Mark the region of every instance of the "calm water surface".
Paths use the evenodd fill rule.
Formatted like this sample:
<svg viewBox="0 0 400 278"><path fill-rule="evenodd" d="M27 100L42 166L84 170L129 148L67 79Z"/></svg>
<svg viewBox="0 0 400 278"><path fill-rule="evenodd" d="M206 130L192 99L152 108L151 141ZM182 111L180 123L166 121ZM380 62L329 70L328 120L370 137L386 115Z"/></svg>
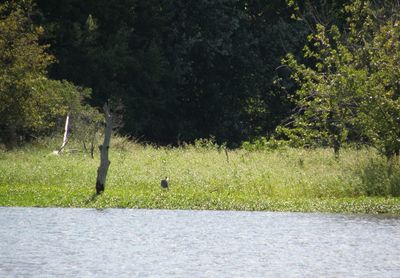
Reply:
<svg viewBox="0 0 400 278"><path fill-rule="evenodd" d="M400 277L400 218L320 214L214 211L181 211L110 209L105 210L85 209L33 208L0 208L0 277Z"/></svg>

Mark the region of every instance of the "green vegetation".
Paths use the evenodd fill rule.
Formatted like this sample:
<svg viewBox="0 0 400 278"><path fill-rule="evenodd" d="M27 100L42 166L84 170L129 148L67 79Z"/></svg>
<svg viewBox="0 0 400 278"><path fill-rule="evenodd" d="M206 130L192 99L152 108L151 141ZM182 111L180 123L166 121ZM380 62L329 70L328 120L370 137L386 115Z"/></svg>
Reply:
<svg viewBox="0 0 400 278"><path fill-rule="evenodd" d="M179 208L370 212L399 213L400 173L400 2L389 0L334 0L328 1L266 0L201 0L189 2L185 0L114 0L81 1L5 0L0 5L0 148L9 150L0 152L0 205ZM92 195L97 164L93 157L104 122L97 109L107 102L111 105L117 133L160 145L194 143L183 147L169 148L137 145L117 137L111 150L111 168L105 193L99 196ZM55 156L49 153L61 144L42 146L36 138L53 136L60 133L68 114L70 120L67 147L86 151ZM170 175L171 189L163 192L159 187L159 180ZM332 148L336 156L330 156L328 148ZM239 149L227 151L226 147Z"/></svg>
<svg viewBox="0 0 400 278"><path fill-rule="evenodd" d="M337 156L342 144L349 141L367 142L378 150L389 159L400 154L399 130L400 126L400 101L399 97L400 89L400 35L399 12L392 12L388 14L384 8L377 9L370 1L357 0L343 8L348 14L347 21L342 31L334 24L328 29L320 24L316 24L316 30L309 38L309 43L304 50L304 59L313 63L299 64L293 55L289 55L283 62L292 69L292 77L299 86L293 97L297 112L292 115L293 121L289 128L280 129L293 141L300 144L332 146Z"/></svg>
<svg viewBox="0 0 400 278"><path fill-rule="evenodd" d="M392 196L400 196L400 164L389 165L375 151L344 149L340 159L334 158L329 149L302 150L289 148L285 149L250 151L239 149L225 152L223 148L205 140L179 148L160 148L134 144L122 138L113 138L110 155L111 164L105 192L95 197L95 181L98 158L92 160L88 154L80 152L67 152L59 156L53 155L48 147L38 146L0 153L0 206L34 206L85 207L106 208L110 207L131 208L248 210L341 212L353 213L383 213L400 214L400 198ZM166 176L170 176L170 190L163 190L160 186L160 180Z"/></svg>
<svg viewBox="0 0 400 278"><path fill-rule="evenodd" d="M73 118L78 118L84 113L96 117L96 111L92 108L83 104L83 99L90 97L90 90L78 87L69 82L49 79L47 75L47 68L55 62L55 57L47 53L49 46L39 43L44 31L41 26L34 26L30 16L33 12L33 5L31 0L26 1L10 1L0 4L0 116L1 120L0 127L0 141L10 148L16 145L18 137L24 137L28 134L44 134L54 130L58 122L68 114L72 114Z"/></svg>

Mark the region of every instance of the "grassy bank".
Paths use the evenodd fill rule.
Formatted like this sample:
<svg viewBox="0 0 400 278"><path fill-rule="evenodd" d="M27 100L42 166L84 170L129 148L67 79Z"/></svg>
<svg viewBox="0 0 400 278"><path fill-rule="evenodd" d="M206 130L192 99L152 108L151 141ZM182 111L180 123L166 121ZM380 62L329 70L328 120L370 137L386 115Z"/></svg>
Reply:
<svg viewBox="0 0 400 278"><path fill-rule="evenodd" d="M46 146L33 146L9 152L0 151L0 206L30 206L87 207L106 208L110 207L133 208L200 209L292 211L308 211L362 213L388 213L400 215L400 198L396 197L400 179L400 168L397 163L389 165L372 150L345 150L337 161L333 156L331 150L322 149L312 150L286 149L273 151L255 151L237 150L226 153L217 148L188 146L183 148L159 148L137 145L115 139L110 151L111 162L105 193L99 196L93 195L97 168L99 163L98 156L93 159L81 152L69 153L58 156L51 154L52 147ZM170 176L170 190L162 190L159 184L161 179L166 176Z"/></svg>

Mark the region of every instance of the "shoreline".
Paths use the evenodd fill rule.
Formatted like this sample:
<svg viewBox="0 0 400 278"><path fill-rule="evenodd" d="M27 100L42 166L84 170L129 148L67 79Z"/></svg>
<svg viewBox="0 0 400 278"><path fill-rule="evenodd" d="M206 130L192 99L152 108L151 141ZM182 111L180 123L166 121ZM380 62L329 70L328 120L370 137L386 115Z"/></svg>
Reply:
<svg viewBox="0 0 400 278"><path fill-rule="evenodd" d="M334 215L350 216L361 217L363 216L368 217L387 218L391 218L400 219L400 213L373 213L351 212L337 212L315 211L283 211L261 210L241 210L203 209L174 209L152 208L141 208L119 207L107 207L103 208L89 207L70 207L48 206L2 206L0 203L0 209L56 209L89 210L96 210L100 211L107 210L127 210L150 211L168 211L175 212L173 211L182 212L216 212L216 213L220 212L257 213L271 213L294 214L316 214L329 215L336 216Z"/></svg>
<svg viewBox="0 0 400 278"><path fill-rule="evenodd" d="M98 196L88 188L76 188L67 192L56 186L39 186L30 190L23 186L10 186L0 185L0 207L7 207L76 208L84 208L105 209L110 208L133 209L191 210L234 211L286 212L319 213L364 214L375 214L400 216L400 197L362 197L325 198L282 198L274 197L254 199L250 197L245 199L237 200L227 197L208 195L204 195L197 199L192 196L179 193L158 191L151 195L141 193L135 194L130 190L114 190L110 188L104 193Z"/></svg>

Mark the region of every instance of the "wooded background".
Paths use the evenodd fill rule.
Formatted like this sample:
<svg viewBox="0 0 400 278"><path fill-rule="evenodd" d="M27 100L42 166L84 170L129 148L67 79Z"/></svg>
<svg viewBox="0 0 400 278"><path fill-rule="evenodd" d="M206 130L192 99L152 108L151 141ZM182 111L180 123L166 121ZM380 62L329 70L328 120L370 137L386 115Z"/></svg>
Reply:
<svg viewBox="0 0 400 278"><path fill-rule="evenodd" d="M332 104L321 114L308 103L301 103L307 93L318 91L311 83L320 88L325 84L332 92L332 85L339 79L331 79L331 83L311 77L307 79L296 78L295 74L308 69L320 74L337 76L340 66L355 65L356 70L372 72L372 48L366 48L378 40L383 28L392 26L393 32L397 31L399 1L308 0L304 1L267 0L96 0L24 1L5 1L0 7L0 74L1 138L5 143L19 135L48 133L61 126L63 117L72 110L79 114L81 120L94 121L92 107L102 107L105 102L111 102L120 119L119 132L145 142L174 145L183 142L192 142L196 139L213 137L218 142L234 147L245 141L274 136L285 139L293 139L293 132L286 132L285 128L317 131L320 144L335 145L339 141L373 142L372 136L357 125L341 119L356 116L336 112L346 106L337 103L338 110ZM323 34L330 40L330 50L338 53L346 48L353 56L342 63L327 65L333 57L315 43ZM397 101L399 89L395 87L398 75L392 75L393 81L382 89L393 93L390 99ZM398 102L385 113L397 124ZM386 55L399 57L395 40ZM329 123L310 128L300 123L308 122ZM355 49L365 49L364 56L356 59ZM305 45L321 57L303 51ZM355 95L351 88L339 89ZM359 118L364 126L369 122L364 113L364 122ZM357 108L362 101L353 99ZM366 41L354 41L358 35ZM338 29L335 36L332 27ZM400 63L396 59L393 68ZM314 115L309 117L305 110ZM365 23L370 23L368 31Z"/></svg>

